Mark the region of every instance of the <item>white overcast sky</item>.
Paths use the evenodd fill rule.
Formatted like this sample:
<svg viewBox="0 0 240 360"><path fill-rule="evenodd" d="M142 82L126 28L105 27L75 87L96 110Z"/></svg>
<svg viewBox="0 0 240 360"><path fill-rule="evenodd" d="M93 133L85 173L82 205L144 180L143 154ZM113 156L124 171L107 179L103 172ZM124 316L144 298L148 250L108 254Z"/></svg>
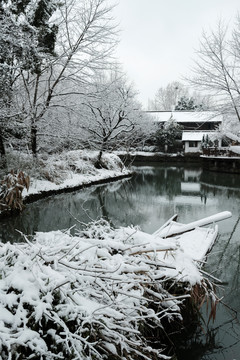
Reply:
<svg viewBox="0 0 240 360"><path fill-rule="evenodd" d="M194 52L198 47L201 36L202 30L207 30L215 27L218 20L222 18L231 23L235 21L235 17L240 10L240 0L119 0L114 12L115 18L120 27L120 43L117 51L117 55L124 68L129 78L134 84L139 93L139 99L147 108L148 99L152 99L158 88L163 87L173 81L182 81L182 77L188 74L194 56Z"/></svg>

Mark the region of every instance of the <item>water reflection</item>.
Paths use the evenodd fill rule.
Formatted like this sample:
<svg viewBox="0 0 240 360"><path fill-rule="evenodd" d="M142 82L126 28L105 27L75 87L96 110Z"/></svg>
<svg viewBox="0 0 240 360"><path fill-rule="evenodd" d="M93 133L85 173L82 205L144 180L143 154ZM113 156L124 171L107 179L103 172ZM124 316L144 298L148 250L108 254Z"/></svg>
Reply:
<svg viewBox="0 0 240 360"><path fill-rule="evenodd" d="M195 168L180 166L175 166L143 166L135 168L136 174L131 180L125 180L110 184L86 189L78 192L50 197L28 205L22 214L11 219L7 218L0 221L0 240L5 241L16 241L16 228L26 234L32 234L36 231L46 231L70 228L76 223L76 219L85 223L92 219L103 217L111 221L114 226L138 225L146 232L154 232L164 222L174 214L178 213L180 222L187 222L225 210L230 210L238 214L240 194L240 177L232 174L230 178L225 174L216 177L215 173L203 172L201 168ZM231 186L226 186L228 180ZM229 232L233 231L231 226ZM216 186L217 179L219 184Z"/></svg>
<svg viewBox="0 0 240 360"><path fill-rule="evenodd" d="M106 218L115 226L139 225L143 231L151 233L155 231L174 214L179 214L179 221L185 223L223 211L228 210L233 213L233 217L218 224L220 235L208 259L207 270L227 283L224 287L224 301L228 306L219 306L216 322L203 332L190 333L190 337L186 336L183 343L179 344L178 353L178 360L197 359L231 360L239 358L240 348L238 341L240 337L240 328L236 313L230 309L240 310L240 243L239 239L240 229L240 175L230 175L203 171L200 167L175 166L169 165L136 167L134 178L102 186L98 186L73 193L63 194L38 201L28 205L22 214L13 218L5 218L0 221L0 240L5 241L18 241L22 238L15 229L19 230L26 234L32 234L36 231L46 231L71 228L75 223L77 228L90 221L102 217ZM202 316L206 316L204 311Z"/></svg>

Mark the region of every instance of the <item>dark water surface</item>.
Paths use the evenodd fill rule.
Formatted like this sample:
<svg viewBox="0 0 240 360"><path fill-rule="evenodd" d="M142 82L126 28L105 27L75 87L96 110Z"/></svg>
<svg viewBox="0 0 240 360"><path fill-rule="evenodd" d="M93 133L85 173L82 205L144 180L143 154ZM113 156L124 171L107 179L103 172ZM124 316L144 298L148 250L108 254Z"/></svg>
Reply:
<svg viewBox="0 0 240 360"><path fill-rule="evenodd" d="M219 237L210 254L205 269L226 283L220 293L224 296L223 302L228 306L218 305L216 322L195 333L191 333L189 337L184 338L177 350L177 360L198 360L202 359L221 360L240 360L240 326L238 318L233 310L240 313L240 175L209 172L204 171L200 168L181 165L175 166L170 165L136 167L136 174L133 178L102 186L93 187L73 193L63 194L47 198L28 205L22 214L13 218L0 219L0 241L21 241L21 235L14 229L17 229L25 234L32 234L36 231L47 231L61 229L67 229L77 224L76 229L81 227L80 222L88 222L92 219L103 217L107 219L115 226L139 225L142 230L151 233L155 231L174 214L179 214L178 221L186 223L226 210L233 212L232 218L219 222Z"/></svg>

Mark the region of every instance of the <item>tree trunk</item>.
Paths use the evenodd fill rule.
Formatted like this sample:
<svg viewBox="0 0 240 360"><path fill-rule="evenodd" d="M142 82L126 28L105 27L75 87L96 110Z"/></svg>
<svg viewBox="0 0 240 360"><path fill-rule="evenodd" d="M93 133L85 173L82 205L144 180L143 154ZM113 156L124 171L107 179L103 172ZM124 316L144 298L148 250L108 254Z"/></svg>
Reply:
<svg viewBox="0 0 240 360"><path fill-rule="evenodd" d="M37 129L35 125L32 125L31 130L31 147L32 153L34 157L37 157Z"/></svg>
<svg viewBox="0 0 240 360"><path fill-rule="evenodd" d="M0 149L1 161L0 166L3 168L7 167L6 154L3 138L1 130L0 131Z"/></svg>
<svg viewBox="0 0 240 360"><path fill-rule="evenodd" d="M103 168L101 160L103 152L102 148L99 152L97 159L95 163L96 164L94 164L97 169Z"/></svg>
<svg viewBox="0 0 240 360"><path fill-rule="evenodd" d="M6 154L5 148L3 140L2 132L0 130L0 152L1 156L5 156Z"/></svg>
<svg viewBox="0 0 240 360"><path fill-rule="evenodd" d="M100 169L102 168L107 169L107 167L102 161L102 156L104 152L106 149L106 142L108 141L104 141L102 145L98 155L97 160L94 165L95 165L96 168Z"/></svg>

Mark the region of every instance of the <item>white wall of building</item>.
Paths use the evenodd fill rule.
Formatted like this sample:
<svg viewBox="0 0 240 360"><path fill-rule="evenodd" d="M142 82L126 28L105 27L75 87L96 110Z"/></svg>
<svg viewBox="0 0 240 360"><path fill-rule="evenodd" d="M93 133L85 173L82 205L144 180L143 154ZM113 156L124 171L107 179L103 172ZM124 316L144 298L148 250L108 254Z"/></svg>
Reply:
<svg viewBox="0 0 240 360"><path fill-rule="evenodd" d="M185 141L184 144L184 152L187 153L196 153L201 151L201 141ZM196 146L191 146L194 145Z"/></svg>

